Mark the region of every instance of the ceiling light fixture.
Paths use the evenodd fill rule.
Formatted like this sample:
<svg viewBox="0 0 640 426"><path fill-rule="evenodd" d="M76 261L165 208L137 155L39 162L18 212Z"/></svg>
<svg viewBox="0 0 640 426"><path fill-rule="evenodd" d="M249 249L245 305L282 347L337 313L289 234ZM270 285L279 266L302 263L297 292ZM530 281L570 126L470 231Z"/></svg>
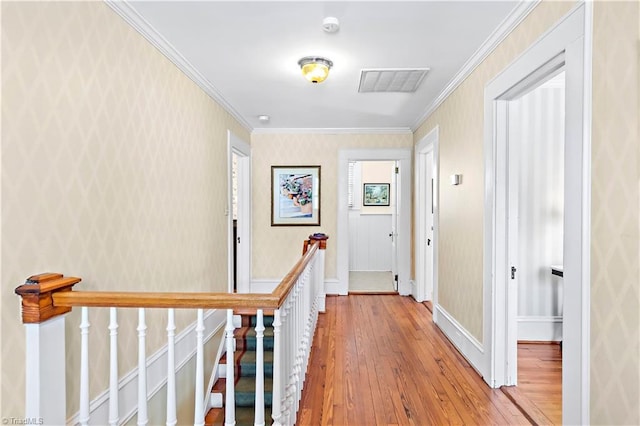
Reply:
<svg viewBox="0 0 640 426"><path fill-rule="evenodd" d="M331 60L321 57L313 57L305 57L299 60L298 64L301 68L303 76L309 81L313 83L321 83L328 77L329 71L334 64Z"/></svg>

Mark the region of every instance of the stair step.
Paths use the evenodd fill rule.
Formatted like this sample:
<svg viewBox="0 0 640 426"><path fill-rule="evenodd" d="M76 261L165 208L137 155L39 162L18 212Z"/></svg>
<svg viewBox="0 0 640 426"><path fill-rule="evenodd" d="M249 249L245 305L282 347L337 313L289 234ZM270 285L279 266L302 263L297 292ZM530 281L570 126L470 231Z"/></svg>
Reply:
<svg viewBox="0 0 640 426"><path fill-rule="evenodd" d="M248 376L255 377L256 369L256 351L248 351L243 354L240 360L239 365L239 372L238 372L240 376ZM264 373L265 377L273 377L273 352L269 352L265 351L263 355L264 357Z"/></svg>
<svg viewBox="0 0 640 426"><path fill-rule="evenodd" d="M255 403L255 379L252 377L242 377L235 383L235 402L237 407L254 407ZM272 382L271 378L265 378L264 382L265 394L264 396L265 400L265 406L272 406Z"/></svg>
<svg viewBox="0 0 640 426"><path fill-rule="evenodd" d="M273 327L273 325L274 317L265 315L264 317L263 315L263 322L265 327ZM257 322L257 316L253 315L249 317L250 319L250 324L248 324L252 327L255 327Z"/></svg>
<svg viewBox="0 0 640 426"><path fill-rule="evenodd" d="M255 329L252 328L248 329L238 329L235 334L236 342L236 349L239 350L245 349L248 350L256 350L256 334ZM272 328L266 328L264 332L263 340L263 344L264 350L273 350L274 346L274 337Z"/></svg>

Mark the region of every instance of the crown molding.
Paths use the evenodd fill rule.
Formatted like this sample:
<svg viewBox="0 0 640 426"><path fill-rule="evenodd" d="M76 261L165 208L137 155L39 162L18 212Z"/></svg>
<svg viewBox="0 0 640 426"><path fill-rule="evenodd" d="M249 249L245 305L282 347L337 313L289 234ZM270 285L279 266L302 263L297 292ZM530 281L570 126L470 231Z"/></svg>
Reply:
<svg viewBox="0 0 640 426"><path fill-rule="evenodd" d="M416 131L419 127L454 91L495 49L528 15L542 0L526 0L518 4L485 41L475 53L469 58L458 72L450 81L430 105L425 110L415 122L411 128L412 131Z"/></svg>
<svg viewBox="0 0 640 426"><path fill-rule="evenodd" d="M400 127L396 128L254 128L251 134L413 134L413 131L407 127Z"/></svg>
<svg viewBox="0 0 640 426"><path fill-rule="evenodd" d="M187 59L182 56L174 46L170 43L143 17L133 8L127 0L104 0L104 2L155 47L189 78L195 83L210 97L238 121L247 131L252 132L252 127L232 106L217 90Z"/></svg>

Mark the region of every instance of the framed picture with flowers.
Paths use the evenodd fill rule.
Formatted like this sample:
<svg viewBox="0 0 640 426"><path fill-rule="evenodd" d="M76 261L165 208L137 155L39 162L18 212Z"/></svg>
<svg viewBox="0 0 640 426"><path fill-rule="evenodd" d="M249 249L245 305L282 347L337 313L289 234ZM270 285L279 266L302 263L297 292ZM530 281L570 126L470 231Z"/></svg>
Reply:
<svg viewBox="0 0 640 426"><path fill-rule="evenodd" d="M271 166L271 226L320 226L320 166Z"/></svg>

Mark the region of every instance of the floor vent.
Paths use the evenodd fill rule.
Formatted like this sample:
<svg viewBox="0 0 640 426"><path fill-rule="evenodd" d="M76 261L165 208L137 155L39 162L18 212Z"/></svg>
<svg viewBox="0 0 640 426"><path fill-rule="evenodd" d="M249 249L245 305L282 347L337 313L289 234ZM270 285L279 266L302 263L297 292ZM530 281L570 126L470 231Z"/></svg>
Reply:
<svg viewBox="0 0 640 426"><path fill-rule="evenodd" d="M389 68L387 69L365 69L361 70L361 77L358 91L362 93L369 92L398 92L411 93L416 91L422 82L430 68Z"/></svg>

